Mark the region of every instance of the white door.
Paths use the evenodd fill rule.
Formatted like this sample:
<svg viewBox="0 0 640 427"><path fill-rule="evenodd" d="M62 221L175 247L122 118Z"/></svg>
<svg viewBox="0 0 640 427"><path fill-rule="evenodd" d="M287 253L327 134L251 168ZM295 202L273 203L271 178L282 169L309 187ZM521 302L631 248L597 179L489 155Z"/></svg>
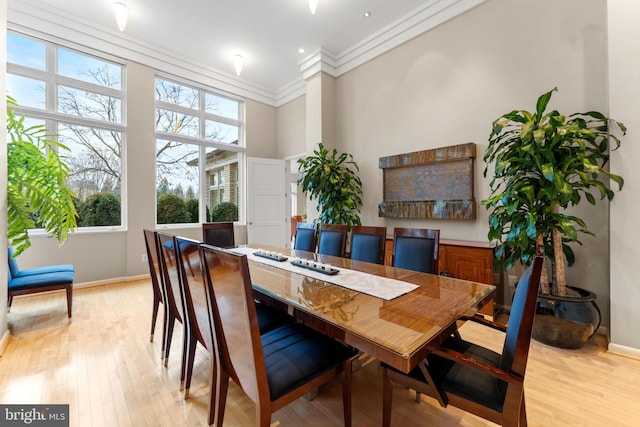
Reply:
<svg viewBox="0 0 640 427"><path fill-rule="evenodd" d="M249 244L262 244L283 247L288 247L287 236L287 230L289 219L286 212L287 200L285 165L285 160L254 158L247 158L247 239Z"/></svg>

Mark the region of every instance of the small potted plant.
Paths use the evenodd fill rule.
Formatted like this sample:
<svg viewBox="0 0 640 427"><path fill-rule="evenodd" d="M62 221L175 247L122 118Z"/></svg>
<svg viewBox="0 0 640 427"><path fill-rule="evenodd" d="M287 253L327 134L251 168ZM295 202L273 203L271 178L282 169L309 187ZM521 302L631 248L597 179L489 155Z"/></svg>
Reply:
<svg viewBox="0 0 640 427"><path fill-rule="evenodd" d="M362 182L356 173L359 169L351 154L343 153L339 154L335 148L330 152L320 143L312 155L298 160L299 177L298 182L304 192L318 201L319 222L327 224L347 224L349 231L353 225L361 225L359 211L362 206Z"/></svg>
<svg viewBox="0 0 640 427"><path fill-rule="evenodd" d="M543 246L551 265L551 282L546 265L541 280L541 289L533 336L540 341L563 348L580 348L599 326L600 315L593 292L566 285L565 262L572 266L576 258L569 243L580 243L579 233L593 234L588 229L584 220L564 212L567 207L577 205L584 199L595 206L597 198L611 200L615 195L608 185L612 180L620 190L623 185L623 178L606 170L610 148L617 149L620 145L620 139L611 132L611 126L624 134L627 130L622 123L610 119L601 113L593 111L565 116L556 111L545 112L555 88L538 98L535 113L524 110L515 110L501 116L494 121L484 159L486 163L484 177L493 164L493 177L490 182L491 196L481 202L489 211L489 240L496 243L496 255L507 271L518 262L527 265L535 255L537 246Z"/></svg>

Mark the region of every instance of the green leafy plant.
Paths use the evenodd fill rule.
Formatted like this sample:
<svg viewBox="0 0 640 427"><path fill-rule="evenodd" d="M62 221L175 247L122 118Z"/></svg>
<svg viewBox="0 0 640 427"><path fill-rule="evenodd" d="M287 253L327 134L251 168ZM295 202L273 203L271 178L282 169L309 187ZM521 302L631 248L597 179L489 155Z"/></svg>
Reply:
<svg viewBox="0 0 640 427"><path fill-rule="evenodd" d="M232 221L238 221L238 207L234 204L230 202L223 202L216 205L212 210L211 217L213 222Z"/></svg>
<svg viewBox="0 0 640 427"><path fill-rule="evenodd" d="M331 153L320 143L312 155L298 160L299 168L299 177L298 182L306 194L310 195L311 199L317 199L320 215L318 221L322 223L333 224L346 224L350 230L353 225L361 225L359 211L362 206L362 182L356 173L359 169L351 154L343 153L339 154L335 148Z"/></svg>
<svg viewBox="0 0 640 427"><path fill-rule="evenodd" d="M190 216L185 205L184 199L174 194L164 193L157 198L157 224L164 224L187 223Z"/></svg>
<svg viewBox="0 0 640 427"><path fill-rule="evenodd" d="M538 97L535 114L524 110L515 110L494 120L484 160L487 164L483 173L486 178L490 163L494 165L490 198L481 202L489 211L489 239L497 243L496 258L502 260L507 271L518 261L528 265L535 255L537 246L543 247L546 255L553 263L552 286L549 286L548 272L544 269L541 281L541 293L566 296L565 257L568 265L573 265L576 257L569 243L580 243L579 232L592 235L583 219L563 213L562 209L579 204L584 198L592 205L596 205L597 198L611 200L615 194L608 186L608 180L615 182L620 190L623 186L623 178L606 170L611 144L615 150L620 146L620 139L610 132L610 123L626 134L626 128L622 123L609 119L601 113L593 111L565 116L555 110L545 113L554 89Z"/></svg>
<svg viewBox="0 0 640 427"><path fill-rule="evenodd" d="M79 214L79 225L84 227L95 226L116 226L121 224L121 206L119 198L111 193L106 193L102 192L89 195L85 201L81 203L78 210Z"/></svg>
<svg viewBox="0 0 640 427"><path fill-rule="evenodd" d="M28 230L35 227L34 218L41 227L61 244L65 243L69 232L77 227L76 218L77 214L74 204L75 195L66 184L71 170L64 162L63 152L69 150L65 146L50 138L44 125L26 126L24 117L16 115L13 110L17 105L16 100L7 96L7 201L8 239L17 256L31 246Z"/></svg>

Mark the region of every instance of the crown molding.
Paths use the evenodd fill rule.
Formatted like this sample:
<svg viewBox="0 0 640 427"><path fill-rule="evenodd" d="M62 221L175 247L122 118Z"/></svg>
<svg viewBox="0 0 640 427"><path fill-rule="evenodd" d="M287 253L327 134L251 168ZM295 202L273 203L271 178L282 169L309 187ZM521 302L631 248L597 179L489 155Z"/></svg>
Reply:
<svg viewBox="0 0 640 427"><path fill-rule="evenodd" d="M8 10L8 28L36 36L43 34L56 38L59 43L71 47L75 46L103 52L147 65L159 71L178 76L225 91L231 94L278 107L306 93L305 80L320 71L335 77L344 74L382 54L488 0L432 0L340 53L336 54L321 47L298 63L302 77L274 91L202 63L173 54L169 54L154 45L136 39L116 30L84 21L76 16L64 15L57 9L27 0L9 1Z"/></svg>
<svg viewBox="0 0 640 427"><path fill-rule="evenodd" d="M229 73L224 72L194 60L165 52L158 47L129 36L116 30L84 21L76 16L61 14L59 9L34 3L28 0L20 0L9 3L7 16L8 28L35 36L45 35L55 38L58 43L71 47L80 47L103 52L113 56L147 65L159 71L175 75L202 84L208 85L232 94L275 106L277 101L275 92Z"/></svg>
<svg viewBox="0 0 640 427"><path fill-rule="evenodd" d="M300 70L305 80L316 73L322 71L332 76L337 77L359 66L425 32L488 0L431 0L415 10L381 29L353 46L338 54L334 54L324 49L320 48L299 63Z"/></svg>

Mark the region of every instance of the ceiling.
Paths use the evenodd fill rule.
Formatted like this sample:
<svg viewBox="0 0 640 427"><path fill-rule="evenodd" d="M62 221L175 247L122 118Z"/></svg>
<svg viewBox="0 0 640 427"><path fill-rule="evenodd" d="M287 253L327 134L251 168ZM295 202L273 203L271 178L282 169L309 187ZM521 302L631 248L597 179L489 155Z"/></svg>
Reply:
<svg viewBox="0 0 640 427"><path fill-rule="evenodd" d="M341 58L356 48L365 46L367 41L400 25L410 26L414 17L428 9L442 9L441 4L474 3L474 0L320 0L315 14L311 14L307 0L126 0L129 12L128 23L123 33L118 32L113 10L114 0L9 0L9 22L12 20L12 8L19 8L26 4L43 14L57 13L69 22L78 22L100 31L113 32L116 37L143 43L174 58L182 58L214 69L235 78L233 58L237 53L244 57L244 66L239 79L276 93L284 87L302 79L300 62L321 50L331 58ZM363 15L369 11L369 18Z"/></svg>

